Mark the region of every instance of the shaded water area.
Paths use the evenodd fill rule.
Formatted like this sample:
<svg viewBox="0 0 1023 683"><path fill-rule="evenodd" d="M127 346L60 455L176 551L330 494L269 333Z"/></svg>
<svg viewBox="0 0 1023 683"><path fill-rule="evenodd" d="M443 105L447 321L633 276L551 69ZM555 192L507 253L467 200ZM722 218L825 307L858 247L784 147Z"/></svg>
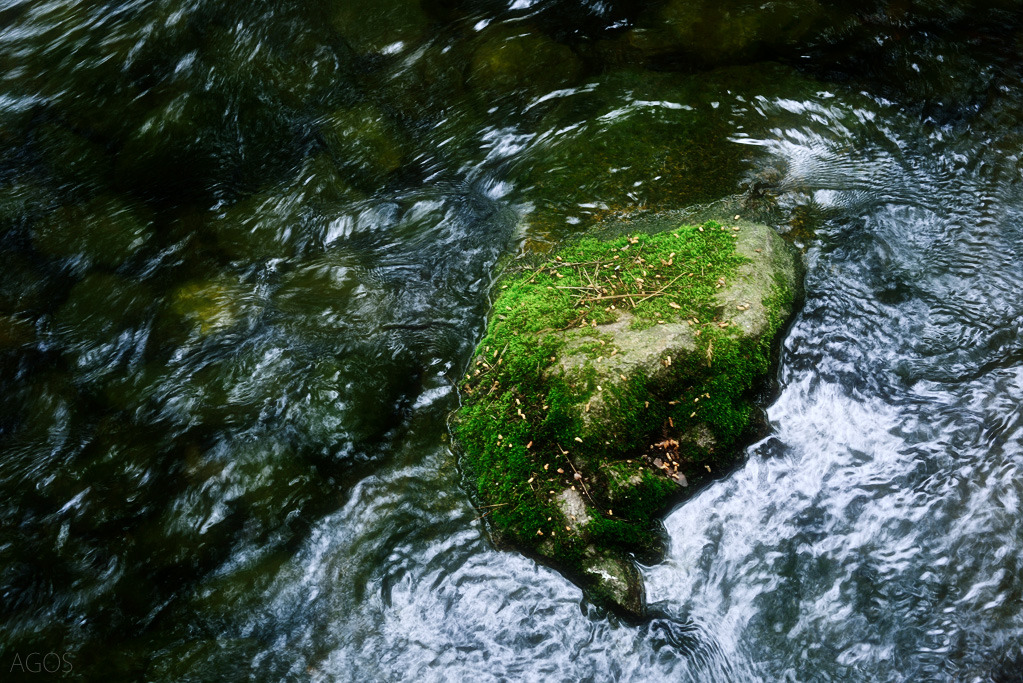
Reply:
<svg viewBox="0 0 1023 683"><path fill-rule="evenodd" d="M453 2L228 3L211 0L80 2L6 2L0 8L0 515L0 677L18 680L13 658L34 652L63 654L71 668L50 678L165 681L560 680L826 681L1019 680L1023 669L1023 344L1019 284L1023 278L1023 24L1015 2L863 3L855 12L812 2L751 3ZM806 300L783 341L774 396L764 405L771 430L736 470L711 483L667 517L668 559L645 569L652 619L629 625L593 606L560 574L492 545L462 480L446 429L462 372L483 329L491 286L510 259L551 249L602 219L649 209L687 210L694 220L726 210L771 223L805 254Z"/></svg>

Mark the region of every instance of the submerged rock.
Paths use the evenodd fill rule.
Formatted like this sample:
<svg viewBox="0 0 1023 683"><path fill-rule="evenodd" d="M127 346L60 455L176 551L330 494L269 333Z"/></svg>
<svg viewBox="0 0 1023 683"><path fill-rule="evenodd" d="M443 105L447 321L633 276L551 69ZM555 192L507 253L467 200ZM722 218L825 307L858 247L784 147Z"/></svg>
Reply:
<svg viewBox="0 0 1023 683"><path fill-rule="evenodd" d="M531 236L556 240L600 219L649 207L674 210L714 201L731 194L749 173L751 162L763 156L761 148L736 142L736 117L747 122L748 101L761 97L814 98L821 85L790 68L771 63L748 67L729 67L692 75L622 70L596 77L554 101L537 126L540 132L511 164L510 175L522 199L536 208L528 217Z"/></svg>
<svg viewBox="0 0 1023 683"><path fill-rule="evenodd" d="M112 195L103 195L80 205L68 205L52 211L35 226L32 235L33 243L40 252L54 258L75 258L104 267L116 268L135 255L149 242L153 235L151 226L152 218L144 207L127 203Z"/></svg>
<svg viewBox="0 0 1023 683"><path fill-rule="evenodd" d="M615 226L616 230L646 231L606 241L586 237L538 267L521 270L502 283L487 330L461 386L463 405L453 422L466 466L496 539L560 569L597 601L634 618L644 612L643 585L633 558L655 562L663 551L658 518L694 484L733 463L756 426L754 396L770 369L772 344L792 312L799 285L796 257L770 227L739 221L680 227L668 216Z"/></svg>
<svg viewBox="0 0 1023 683"><path fill-rule="evenodd" d="M206 336L228 330L242 318L247 291L237 283L227 278L221 278L216 280L196 281L189 282L177 288L171 296L171 310L175 316L177 325L201 336Z"/></svg>
<svg viewBox="0 0 1023 683"><path fill-rule="evenodd" d="M422 9L418 0L350 0L337 4L331 17L331 25L355 51L361 54L390 54L401 50L423 39L429 27L429 18Z"/></svg>
<svg viewBox="0 0 1023 683"><path fill-rule="evenodd" d="M525 90L539 95L573 84L582 73L582 62L568 46L558 43L541 34L505 26L497 25L486 32L471 58L469 66L468 81L474 88L490 95L504 95Z"/></svg>
<svg viewBox="0 0 1023 683"><path fill-rule="evenodd" d="M349 109L341 109L328 118L320 128L325 146L340 166L352 176L351 181L357 185L361 182L368 188L373 187L401 166L404 156L404 152L399 130L380 109L368 102Z"/></svg>
<svg viewBox="0 0 1023 683"><path fill-rule="evenodd" d="M696 64L711 65L736 62L751 59L763 53L783 52L803 43L811 36L827 30L836 31L844 28L843 20L849 13L844 16L812 0L786 0L766 4L739 0L670 0L623 37L629 46L648 56L679 52Z"/></svg>

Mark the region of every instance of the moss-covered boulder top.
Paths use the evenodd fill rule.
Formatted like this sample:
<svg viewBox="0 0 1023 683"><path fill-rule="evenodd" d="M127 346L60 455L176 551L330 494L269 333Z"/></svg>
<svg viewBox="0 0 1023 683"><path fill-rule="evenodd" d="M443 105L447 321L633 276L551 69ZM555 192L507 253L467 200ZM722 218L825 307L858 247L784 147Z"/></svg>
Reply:
<svg viewBox="0 0 1023 683"><path fill-rule="evenodd" d="M563 571L595 600L632 616L644 610L643 586L634 560L655 562L663 550L658 518L696 483L731 464L755 428L754 393L770 369L772 342L790 315L798 285L796 258L771 228L735 220L624 236L608 241L586 238L562 250L544 264L519 270L501 283L486 333L461 384L463 403L454 424L467 475L495 538Z"/></svg>

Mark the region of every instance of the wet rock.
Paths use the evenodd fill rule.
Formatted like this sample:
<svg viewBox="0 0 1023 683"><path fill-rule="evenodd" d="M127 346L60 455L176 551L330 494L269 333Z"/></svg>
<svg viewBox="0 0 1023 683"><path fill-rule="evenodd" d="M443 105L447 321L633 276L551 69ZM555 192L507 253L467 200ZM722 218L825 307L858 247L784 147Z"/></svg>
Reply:
<svg viewBox="0 0 1023 683"><path fill-rule="evenodd" d="M209 226L221 252L233 261L256 262L293 257L296 251L296 244L302 236L301 228L307 211L297 196L276 188L248 196L223 210Z"/></svg>
<svg viewBox="0 0 1023 683"><path fill-rule="evenodd" d="M205 336L229 329L239 321L243 314L243 299L248 292L236 282L226 279L191 282L181 286L171 295L171 310L185 327L193 329L199 336Z"/></svg>
<svg viewBox="0 0 1023 683"><path fill-rule="evenodd" d="M504 280L485 336L462 383L463 404L453 426L496 539L547 562L581 585L592 598L632 618L643 613L643 586L633 558L653 563L664 550L657 517L698 482L735 462L757 422L752 390L764 383L770 368L772 343L792 312L799 285L796 256L770 227L738 220L681 227L676 217L666 213L613 224L624 236L605 241L587 238Z"/></svg>
<svg viewBox="0 0 1023 683"><path fill-rule="evenodd" d="M35 326L31 321L21 317L0 315L0 351L14 350L32 343L35 339Z"/></svg>
<svg viewBox="0 0 1023 683"><path fill-rule="evenodd" d="M40 252L56 258L77 258L89 263L112 268L119 266L142 250L152 237L151 217L144 208L132 205L115 196L101 196L81 205L68 205L50 212L37 223L32 234L33 243Z"/></svg>
<svg viewBox="0 0 1023 683"><path fill-rule="evenodd" d="M345 170L354 184L371 188L376 186L388 175L400 167L405 156L398 129L379 108L367 102L351 108L338 110L321 125L321 136L327 148L339 166Z"/></svg>
<svg viewBox="0 0 1023 683"><path fill-rule="evenodd" d="M468 76L468 83L474 88L488 94L499 95L527 92L535 94L543 94L572 84L582 75L582 63L570 48L554 41L542 34L527 31L519 27L497 25L485 33L470 60Z"/></svg>
<svg viewBox="0 0 1023 683"><path fill-rule="evenodd" d="M361 54L392 54L411 46L423 38L429 25L429 18L421 9L419 0L349 0L336 4L330 23L355 51Z"/></svg>
<svg viewBox="0 0 1023 683"><path fill-rule="evenodd" d="M749 60L765 52L778 52L797 45L826 28L834 30L836 25L841 25L841 17L813 0L786 0L764 4L738 0L713 1L709 0L670 0L623 38L630 47L649 57L675 52L685 54L694 64L715 65Z"/></svg>
<svg viewBox="0 0 1023 683"><path fill-rule="evenodd" d="M595 597L606 604L613 605L627 616L635 618L643 616L645 609L645 591L641 576L637 567L630 559L619 554L601 552L591 546L585 551L582 571L592 585Z"/></svg>
<svg viewBox="0 0 1023 683"><path fill-rule="evenodd" d="M515 163L510 173L523 199L537 208L528 218L531 230L539 236L559 238L596 220L650 206L668 210L712 201L733 193L759 151L751 146L735 144L731 139L735 132L729 114L733 107L744 107L744 99L769 92L814 94L820 85L783 66L765 64L744 68L726 68L703 74L685 75L622 70L587 82L572 94L558 99L538 125L539 134Z"/></svg>

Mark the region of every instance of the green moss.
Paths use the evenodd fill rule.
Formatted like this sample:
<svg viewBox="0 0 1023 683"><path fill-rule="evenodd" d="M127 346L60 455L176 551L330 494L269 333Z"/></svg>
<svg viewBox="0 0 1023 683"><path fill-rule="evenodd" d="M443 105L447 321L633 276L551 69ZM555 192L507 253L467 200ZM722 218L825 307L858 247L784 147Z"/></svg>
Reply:
<svg viewBox="0 0 1023 683"><path fill-rule="evenodd" d="M746 259L735 252L734 232L712 222L699 227L683 226L660 234L625 236L607 242L586 238L563 249L544 265L515 273L502 282L486 333L462 383L463 405L455 421L455 433L464 450L463 465L496 538L570 571L580 569L587 547L650 558L662 547L657 519L682 491L675 481L652 466L655 444L676 435L678 460L691 482L729 459L750 426L753 410L748 391L769 368L772 339L793 296L780 282L770 303L773 317L768 335L743 338L734 327L721 327L715 293ZM617 321L626 309L634 327L690 322L698 347L689 359L673 364L662 378L635 373L625 381L602 387L593 359L621 352L596 325ZM564 517L555 497L574 485L597 516L582 526ZM587 425L579 408L598 393L613 422ZM685 442L681 435L698 427L711 430L714 445ZM566 331L574 328L594 333L566 348ZM559 358L581 357L573 373L560 372ZM575 577L588 586L578 570Z"/></svg>

